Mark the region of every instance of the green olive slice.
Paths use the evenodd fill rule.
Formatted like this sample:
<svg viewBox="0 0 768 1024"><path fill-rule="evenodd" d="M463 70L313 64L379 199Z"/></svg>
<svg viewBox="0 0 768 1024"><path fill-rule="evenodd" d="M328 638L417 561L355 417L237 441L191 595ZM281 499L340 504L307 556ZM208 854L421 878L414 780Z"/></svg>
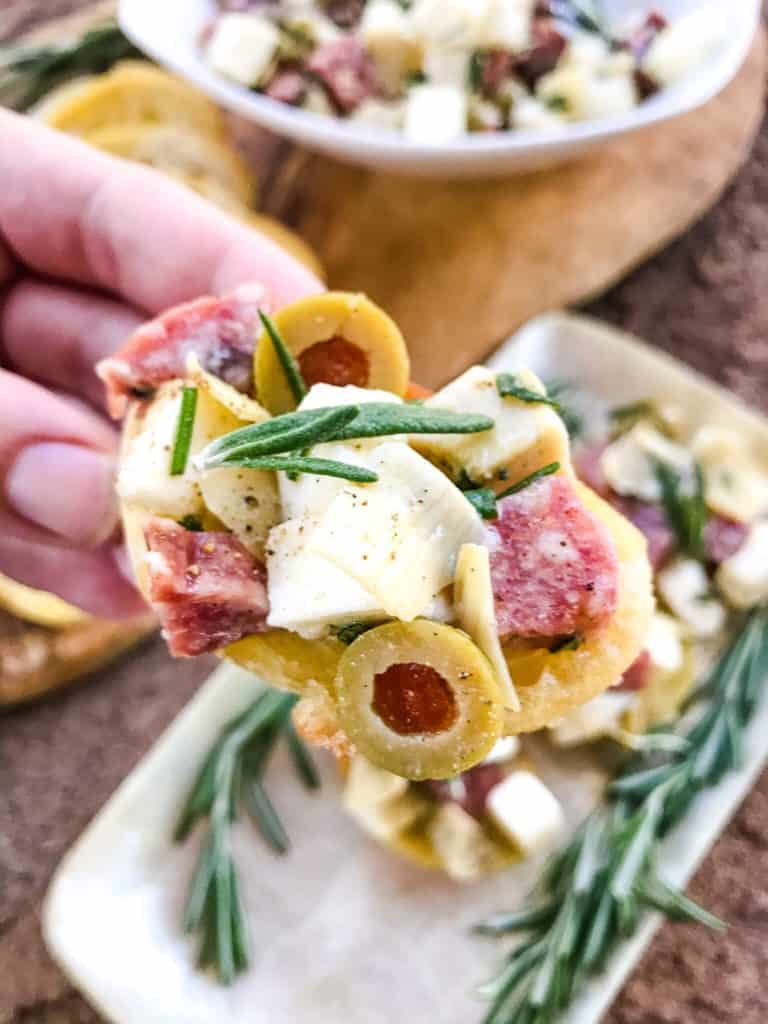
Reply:
<svg viewBox="0 0 768 1024"><path fill-rule="evenodd" d="M392 622L367 631L354 641L341 656L334 683L339 722L360 753L380 767L410 779L445 778L466 770L483 759L500 736L504 722L503 700L496 679L488 660L465 633L441 623L419 620L410 623Z"/></svg>

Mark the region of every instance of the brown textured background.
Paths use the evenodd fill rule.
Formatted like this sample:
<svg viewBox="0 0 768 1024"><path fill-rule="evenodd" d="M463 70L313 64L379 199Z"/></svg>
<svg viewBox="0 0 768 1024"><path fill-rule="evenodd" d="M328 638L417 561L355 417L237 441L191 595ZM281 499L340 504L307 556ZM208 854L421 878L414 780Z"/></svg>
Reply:
<svg viewBox="0 0 768 1024"><path fill-rule="evenodd" d="M39 935L38 906L50 874L66 848L195 690L213 662L173 665L155 641L138 654L79 688L47 703L0 717L0 1024L93 1024L100 1020L70 988L46 956ZM747 401L768 411L768 125L765 121L751 159L716 208L690 232L587 309L594 314L641 335L734 390ZM768 772L761 779L697 875L689 892L732 924L724 937L691 926L665 925L608 1016L606 1024L767 1024L768 1010ZM0 0L0 38L10 38L38 21L87 5L87 0Z"/></svg>

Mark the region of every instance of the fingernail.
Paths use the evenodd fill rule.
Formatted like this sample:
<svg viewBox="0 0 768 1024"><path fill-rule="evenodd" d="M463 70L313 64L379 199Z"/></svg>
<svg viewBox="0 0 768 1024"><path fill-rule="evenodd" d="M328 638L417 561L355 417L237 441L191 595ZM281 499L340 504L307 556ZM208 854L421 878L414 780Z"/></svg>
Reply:
<svg viewBox="0 0 768 1024"><path fill-rule="evenodd" d="M117 506L114 488L114 462L109 456L83 446L54 442L42 442L23 448L12 464L5 481L5 497L10 508L23 518L77 545L97 546L112 535L117 525Z"/></svg>

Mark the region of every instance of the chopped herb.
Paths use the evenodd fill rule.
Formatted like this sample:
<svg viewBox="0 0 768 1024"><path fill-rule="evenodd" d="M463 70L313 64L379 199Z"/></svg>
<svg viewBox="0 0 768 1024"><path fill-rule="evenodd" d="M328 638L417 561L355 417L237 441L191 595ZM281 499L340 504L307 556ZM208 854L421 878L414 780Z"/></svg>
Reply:
<svg viewBox="0 0 768 1024"><path fill-rule="evenodd" d="M183 842L201 820L207 819L207 831L190 885L183 920L184 931L200 936L199 967L213 966L222 984L231 984L237 975L248 967L250 958L236 865L230 848L230 834L233 823L246 811L270 847L280 855L288 850L289 840L281 821L264 788L263 774L273 748L281 736L285 738L299 777L307 788L318 789L319 777L308 751L294 730L290 720L291 709L298 699L296 695L266 690L244 712L228 723L206 757L182 808L174 834L175 842Z"/></svg>
<svg viewBox="0 0 768 1024"><path fill-rule="evenodd" d="M568 845L548 862L535 889L535 901L520 910L494 914L475 929L481 934L502 937L521 932L525 936L507 953L498 974L479 991L491 1002L484 1024L552 1024L592 975L599 973L623 939L633 934L647 911L655 908L673 920L690 921L721 930L726 925L660 877L657 865L658 841L683 818L694 798L738 766L746 728L754 714L768 667L768 609L758 609L749 616L743 629L723 655L706 685L696 692L703 712L681 738L685 743L658 746L658 735L629 760L609 789L609 805L593 811Z"/></svg>
<svg viewBox="0 0 768 1024"><path fill-rule="evenodd" d="M455 480L456 485L460 490L465 491L476 489L478 485L471 479L465 469L462 468L456 482Z"/></svg>
<svg viewBox="0 0 768 1024"><path fill-rule="evenodd" d="M474 92L482 92L483 88L483 75L485 60L485 55L480 51L475 51L471 54L467 69L467 83L470 90Z"/></svg>
<svg viewBox="0 0 768 1024"><path fill-rule="evenodd" d="M569 102L564 95L554 94L546 98L546 104L547 108L555 112L567 112L570 108Z"/></svg>
<svg viewBox="0 0 768 1024"><path fill-rule="evenodd" d="M557 653L568 650L576 650L581 646L584 641L583 637L579 632L563 637L554 642L549 648L549 653Z"/></svg>
<svg viewBox="0 0 768 1024"><path fill-rule="evenodd" d="M490 488L484 487L465 491L464 495L483 519L489 520L497 518L498 514L496 502L496 493Z"/></svg>
<svg viewBox="0 0 768 1024"><path fill-rule="evenodd" d="M654 465L656 475L662 493L662 502L667 520L675 534L681 551L693 558L703 560L704 556L703 531L706 522L707 514L704 496L704 479L701 467L697 462L694 469L694 486L693 493L685 494L681 475L669 465L656 459Z"/></svg>
<svg viewBox="0 0 768 1024"><path fill-rule="evenodd" d="M424 84L428 82L428 76L421 70L417 70L410 73L406 76L406 83L408 87L421 84Z"/></svg>
<svg viewBox="0 0 768 1024"><path fill-rule="evenodd" d="M260 310L259 316L266 332L271 340L276 356L282 368L285 378L294 400L298 405L306 395L308 391L299 367L298 363L288 348L272 320L267 314Z"/></svg>
<svg viewBox="0 0 768 1024"><path fill-rule="evenodd" d="M558 401L558 412L571 439L576 439L583 433L584 423L582 415L571 405L567 399L577 393L573 385L566 381L554 380L546 383L547 392L550 397Z"/></svg>
<svg viewBox="0 0 768 1024"><path fill-rule="evenodd" d="M511 397L519 401L532 404L545 404L550 406L558 412L560 408L559 403L550 397L519 384L515 375L508 373L501 373L496 376L497 389L500 397Z"/></svg>
<svg viewBox="0 0 768 1024"><path fill-rule="evenodd" d="M626 421L649 417L654 415L655 411L654 403L647 399L633 402L611 409L609 415L614 422L621 423Z"/></svg>
<svg viewBox="0 0 768 1024"><path fill-rule="evenodd" d="M497 501L514 494L518 493L540 479L556 473L560 468L560 462L553 462L533 472L497 495Z"/></svg>
<svg viewBox="0 0 768 1024"><path fill-rule="evenodd" d="M359 621L332 628L332 634L345 645L349 645L361 635L371 629L381 624L380 622Z"/></svg>
<svg viewBox="0 0 768 1024"><path fill-rule="evenodd" d="M203 530L203 526L201 518L197 515L193 514L186 514L178 520L179 524L187 530L194 532L199 532Z"/></svg>
<svg viewBox="0 0 768 1024"><path fill-rule="evenodd" d="M198 393L196 387L183 386L179 414L170 468L170 476L182 475L185 471L189 455L195 419Z"/></svg>
<svg viewBox="0 0 768 1024"><path fill-rule="evenodd" d="M289 474L300 473L338 478L359 483L374 483L378 481L378 474L366 468L334 460L287 454L289 455L271 455L254 457L244 456L237 461L237 465L247 468L278 471L284 471Z"/></svg>

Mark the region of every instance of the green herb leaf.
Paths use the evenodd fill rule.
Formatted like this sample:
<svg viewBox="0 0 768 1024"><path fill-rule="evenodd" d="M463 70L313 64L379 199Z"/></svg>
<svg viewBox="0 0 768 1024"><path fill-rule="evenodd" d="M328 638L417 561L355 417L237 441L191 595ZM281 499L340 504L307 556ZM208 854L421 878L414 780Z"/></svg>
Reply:
<svg viewBox="0 0 768 1024"><path fill-rule="evenodd" d="M612 408L609 413L610 417L614 422L621 423L627 420L634 420L653 416L655 412L655 407L653 402L647 399L636 401Z"/></svg>
<svg viewBox="0 0 768 1024"><path fill-rule="evenodd" d="M679 473L669 465L659 460L654 460L654 470L661 490L663 507L670 526L675 533L680 549L691 557L702 560L704 555L703 532L707 517L707 513L704 495L704 483L703 472L697 463L694 470L694 492L688 495L684 492L682 479Z"/></svg>
<svg viewBox="0 0 768 1024"><path fill-rule="evenodd" d="M184 385L182 389L180 408L171 460L170 471L170 476L182 475L185 471L189 455L195 420L198 394L197 388Z"/></svg>
<svg viewBox="0 0 768 1024"><path fill-rule="evenodd" d="M228 461L224 465L234 464L247 468L267 470L280 470L290 473L301 473L338 478L358 483L373 483L379 480L378 475L369 469L340 461L294 455L271 455L256 457L240 457L236 463Z"/></svg>
<svg viewBox="0 0 768 1024"><path fill-rule="evenodd" d="M179 525L192 532L201 532L203 529L203 525L200 516L193 514L186 514L178 520Z"/></svg>
<svg viewBox="0 0 768 1024"><path fill-rule="evenodd" d="M558 653L567 650L576 650L582 645L584 638L579 632L560 638L550 645L548 649L550 653Z"/></svg>
<svg viewBox="0 0 768 1024"><path fill-rule="evenodd" d="M237 446L227 446L216 456L203 455L209 468L217 464L231 463L242 456L253 457L297 451L336 437L340 429L355 419L359 411L359 406L351 405L317 410L311 418L300 418L302 414L296 414L296 420L290 420L291 413L285 418L291 422L284 423L282 429L274 429L254 435L246 435L248 442ZM265 426L276 423L282 416L258 425ZM249 428L239 428L244 432Z"/></svg>
<svg viewBox="0 0 768 1024"><path fill-rule="evenodd" d="M557 411L566 428L571 440L578 438L584 432L584 420L582 415L574 406L574 396L578 395L578 391L569 381L559 380L550 380L545 383L549 397L556 400L559 407Z"/></svg>
<svg viewBox="0 0 768 1024"><path fill-rule="evenodd" d="M509 373L499 373L496 377L497 390L501 397L511 397L521 402L532 404L543 404L548 405L559 412L560 408L559 403L546 395L519 384L516 375Z"/></svg>
<svg viewBox="0 0 768 1024"><path fill-rule="evenodd" d="M533 472L497 495L497 501L520 492L535 482L550 475L557 473L560 468L560 462L553 462Z"/></svg>
<svg viewBox="0 0 768 1024"><path fill-rule="evenodd" d="M368 621L358 621L335 627L332 630L333 635L345 645L349 645L360 636L381 623Z"/></svg>
<svg viewBox="0 0 768 1024"><path fill-rule="evenodd" d="M464 495L483 519L490 520L497 518L498 514L496 502L496 493L490 488L487 487L464 491Z"/></svg>
<svg viewBox="0 0 768 1024"><path fill-rule="evenodd" d="M321 782L316 766L306 745L298 735L292 723L288 721L284 733L288 749L300 780L308 790L316 790L320 788Z"/></svg>
<svg viewBox="0 0 768 1024"><path fill-rule="evenodd" d="M264 328L272 343L277 358L280 364L292 395L297 405L301 402L308 392L307 388L300 370L299 365L285 343L271 318L260 309L259 316Z"/></svg>

